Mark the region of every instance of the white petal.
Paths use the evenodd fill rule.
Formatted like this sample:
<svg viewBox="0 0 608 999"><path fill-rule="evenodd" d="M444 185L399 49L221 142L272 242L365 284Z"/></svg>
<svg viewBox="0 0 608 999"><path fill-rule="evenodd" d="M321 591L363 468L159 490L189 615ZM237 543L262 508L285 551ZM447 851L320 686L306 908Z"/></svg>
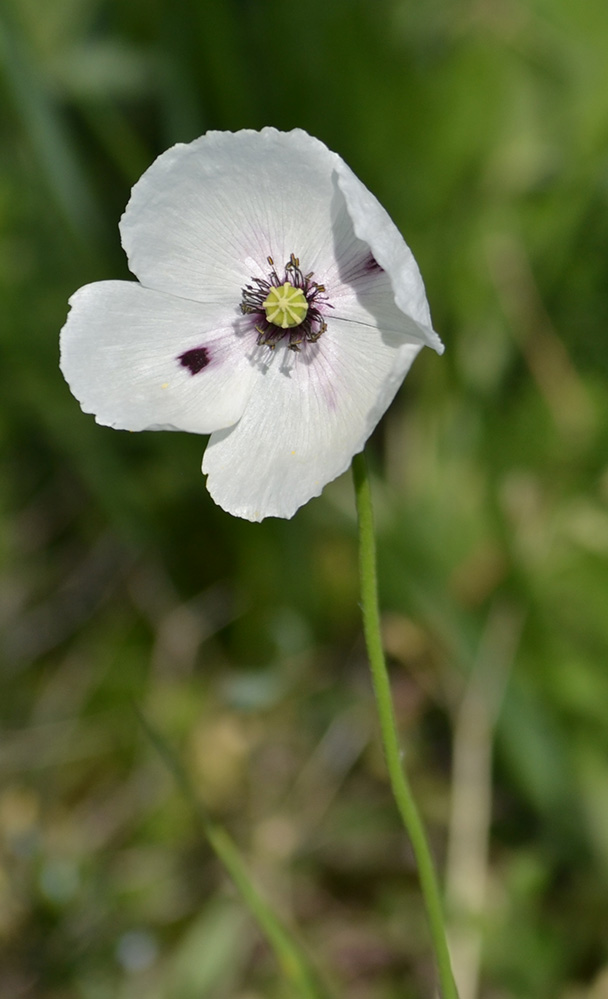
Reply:
<svg viewBox="0 0 608 999"><path fill-rule="evenodd" d="M286 134L269 127L261 131L209 132L188 145L178 144L161 155L136 183L121 223L122 240L132 271L145 286L200 301L229 300L238 304L242 287L252 277L262 277L268 273L267 256L272 256L277 268L282 268L292 253L302 258L310 270L320 248L331 240L332 198L334 194L333 174L340 159L320 142L299 129Z"/></svg>
<svg viewBox="0 0 608 999"><path fill-rule="evenodd" d="M356 235L369 245L375 259L390 278L396 304L402 312L416 321L424 335L424 342L441 354L444 349L441 340L432 329L429 308L421 275L413 255L389 215L373 195L341 159L337 167L338 184L345 197Z"/></svg>
<svg viewBox="0 0 608 999"><path fill-rule="evenodd" d="M415 263L400 234L395 230L399 242L410 257L415 270L405 268L405 277L411 281L417 293L416 299L410 301L410 312L405 312L397 305L391 277L379 264L368 243L358 237L344 195L336 186L332 249L332 260L327 259L322 266L323 282L327 288L327 297L331 307L326 310L324 317L330 327L328 335L332 335L332 321L337 318L396 333L401 333L405 339L421 346L431 343L435 345L436 334L425 323L430 320L424 289Z"/></svg>
<svg viewBox="0 0 608 999"><path fill-rule="evenodd" d="M61 335L61 370L85 412L93 413L100 424L127 430L166 429L205 433L234 424L243 413L253 382L261 376L250 356L250 340L242 336L238 314L223 306L202 305L146 289L136 282L108 281L83 286L70 300L71 310Z"/></svg>
<svg viewBox="0 0 608 999"><path fill-rule="evenodd" d="M203 460L203 472L208 474L207 486L214 500L228 512L256 522L268 516L291 517L300 506L321 492L325 485L348 468L354 454L363 448L365 441L392 400L421 345L405 342L401 333L379 332L372 327L335 319L332 324L333 336L329 329L316 344L308 344L300 355L277 347L264 377L256 384L241 420L232 428L212 435Z"/></svg>

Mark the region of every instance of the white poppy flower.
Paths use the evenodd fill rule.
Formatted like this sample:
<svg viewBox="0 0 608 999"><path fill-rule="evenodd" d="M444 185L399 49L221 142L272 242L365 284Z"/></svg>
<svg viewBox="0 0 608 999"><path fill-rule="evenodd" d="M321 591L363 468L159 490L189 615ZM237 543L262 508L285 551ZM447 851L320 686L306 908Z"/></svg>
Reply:
<svg viewBox="0 0 608 999"><path fill-rule="evenodd" d="M190 144L178 144L161 155L137 182L120 224L123 245L137 282L105 281L84 286L70 300L71 310L61 338L61 368L75 396L100 424L127 430L178 430L211 435L202 465L213 500L229 512L256 522L268 516L288 517L348 467L393 399L416 354L425 343L442 353L442 343L433 331L422 280L412 254L384 209L337 154L302 130L283 133L268 127L261 131L209 132Z"/></svg>

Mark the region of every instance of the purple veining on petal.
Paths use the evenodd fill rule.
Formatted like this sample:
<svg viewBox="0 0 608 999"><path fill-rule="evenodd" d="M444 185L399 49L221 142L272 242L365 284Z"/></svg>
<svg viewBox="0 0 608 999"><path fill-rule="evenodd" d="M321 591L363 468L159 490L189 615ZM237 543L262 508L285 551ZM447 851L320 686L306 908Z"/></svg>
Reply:
<svg viewBox="0 0 608 999"><path fill-rule="evenodd" d="M210 360L209 350L205 347L198 347L183 352L178 358L182 366L188 368L192 375L198 374L202 370L209 364Z"/></svg>
<svg viewBox="0 0 608 999"><path fill-rule="evenodd" d="M340 281L344 284L355 285L362 281L375 278L386 273L368 248L361 254L357 254L340 264L340 269L339 273Z"/></svg>

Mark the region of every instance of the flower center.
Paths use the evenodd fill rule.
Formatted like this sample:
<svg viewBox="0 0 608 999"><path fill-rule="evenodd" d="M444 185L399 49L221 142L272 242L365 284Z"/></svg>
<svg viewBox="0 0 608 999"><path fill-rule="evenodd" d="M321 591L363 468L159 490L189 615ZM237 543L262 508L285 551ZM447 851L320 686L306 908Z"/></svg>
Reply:
<svg viewBox="0 0 608 999"><path fill-rule="evenodd" d="M306 316L309 307L308 302L302 290L287 282L277 288L273 286L263 304L268 322L283 329L295 327L301 324Z"/></svg>
<svg viewBox="0 0 608 999"><path fill-rule="evenodd" d="M292 253L285 266L282 279L277 272L272 257L267 257L271 270L266 278L252 278L251 283L243 287L240 307L243 314L253 316L258 345L264 345L274 350L279 342L286 338L286 347L299 353L303 344L315 343L327 329L321 309L332 308L327 301L324 286L313 280L313 273L303 274L297 257Z"/></svg>

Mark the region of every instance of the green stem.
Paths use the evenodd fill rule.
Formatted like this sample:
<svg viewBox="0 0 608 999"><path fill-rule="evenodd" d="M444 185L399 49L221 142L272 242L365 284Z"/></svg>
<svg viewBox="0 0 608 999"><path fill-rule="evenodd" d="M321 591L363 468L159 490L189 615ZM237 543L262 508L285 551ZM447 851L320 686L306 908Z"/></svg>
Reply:
<svg viewBox="0 0 608 999"><path fill-rule="evenodd" d="M366 459L364 451L353 458L353 471L359 527L359 561L364 633L370 664L384 750L394 799L413 848L416 861L436 958L443 999L459 999L453 976L447 942L439 887L424 828L403 767L395 719L388 673L382 645L377 587L376 552L371 491Z"/></svg>
<svg viewBox="0 0 608 999"><path fill-rule="evenodd" d="M226 831L210 819L204 807L197 796L183 767L163 738L134 704L136 713L144 731L174 777L179 788L192 807L203 832L216 855L228 873L273 950L285 977L296 995L304 999L328 999L327 993L319 981L300 945L280 920L272 908L261 896L252 882L238 849Z"/></svg>

